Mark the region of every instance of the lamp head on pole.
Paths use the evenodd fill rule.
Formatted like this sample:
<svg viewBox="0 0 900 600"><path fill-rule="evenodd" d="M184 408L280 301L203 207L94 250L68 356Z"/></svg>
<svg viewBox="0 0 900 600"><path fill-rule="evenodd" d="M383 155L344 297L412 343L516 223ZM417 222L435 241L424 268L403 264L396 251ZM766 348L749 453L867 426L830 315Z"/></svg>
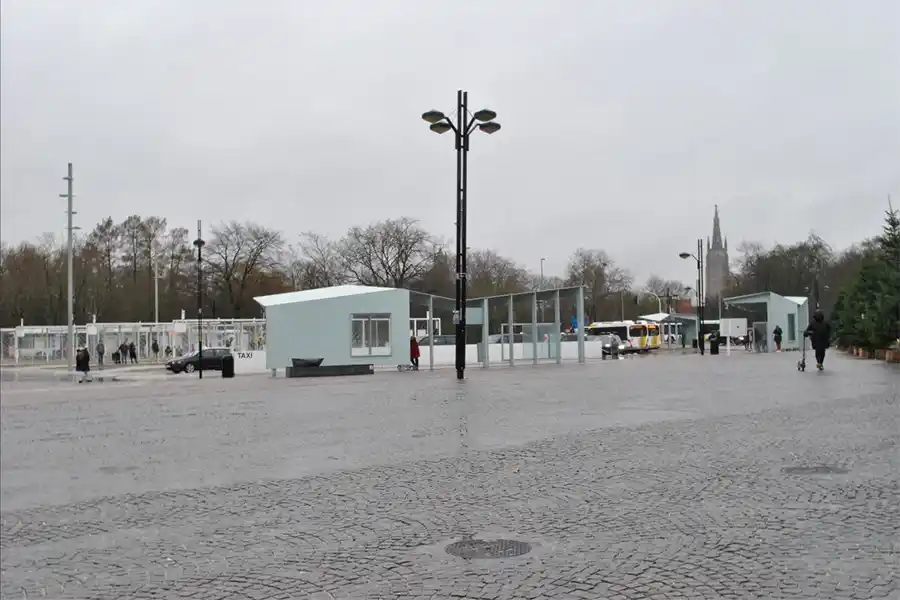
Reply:
<svg viewBox="0 0 900 600"><path fill-rule="evenodd" d="M422 119L429 123L434 124L445 120L446 116L440 111L432 109L422 114Z"/></svg>
<svg viewBox="0 0 900 600"><path fill-rule="evenodd" d="M478 128L483 132L489 134L495 133L501 129L501 125L494 121L483 123L479 123Z"/></svg>
<svg viewBox="0 0 900 600"><path fill-rule="evenodd" d="M679 257L682 259L688 259L692 257L692 254L687 252L683 252L679 254Z"/></svg>
<svg viewBox="0 0 900 600"><path fill-rule="evenodd" d="M434 123L430 125L429 129L436 133L441 134L445 133L451 130L451 125L445 121L440 121Z"/></svg>
<svg viewBox="0 0 900 600"><path fill-rule="evenodd" d="M478 121L485 123L493 120L497 117L497 113L495 111L488 109L482 109L474 113L474 118Z"/></svg>

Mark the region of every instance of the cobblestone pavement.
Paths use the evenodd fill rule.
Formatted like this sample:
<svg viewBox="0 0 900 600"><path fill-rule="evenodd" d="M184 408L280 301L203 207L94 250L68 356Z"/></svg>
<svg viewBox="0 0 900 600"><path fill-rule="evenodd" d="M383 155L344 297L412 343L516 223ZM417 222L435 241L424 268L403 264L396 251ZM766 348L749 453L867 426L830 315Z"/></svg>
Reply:
<svg viewBox="0 0 900 600"><path fill-rule="evenodd" d="M259 378L176 380L150 385L60 386L41 393L4 389L2 401L2 514L0 520L3 598L389 599L400 598L543 599L821 598L884 599L900 597L900 370L833 355L826 373L796 373L793 355L725 357L676 356L574 365L469 370L469 380L458 385L451 370L312 381ZM468 537L527 541L532 550L521 557L467 560L446 554L444 546ZM833 467L834 474L788 474L785 467Z"/></svg>

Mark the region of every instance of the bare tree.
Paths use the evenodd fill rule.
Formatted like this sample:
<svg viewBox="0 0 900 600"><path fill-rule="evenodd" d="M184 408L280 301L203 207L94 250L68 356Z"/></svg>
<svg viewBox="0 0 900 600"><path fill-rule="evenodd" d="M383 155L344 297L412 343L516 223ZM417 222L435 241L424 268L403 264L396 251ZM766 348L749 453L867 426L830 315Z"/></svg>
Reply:
<svg viewBox="0 0 900 600"><path fill-rule="evenodd" d="M515 293L524 291L532 287L532 279L524 268L518 265L514 261L502 256L491 250L474 250L468 254L467 265L468 269L469 293L472 297L481 297Z"/></svg>
<svg viewBox="0 0 900 600"><path fill-rule="evenodd" d="M683 293L685 289L685 285L681 282L674 280L667 280L655 275L651 275L648 279L643 288L644 291L652 293L664 298L668 295L675 297L680 297Z"/></svg>
<svg viewBox="0 0 900 600"><path fill-rule="evenodd" d="M598 319L603 310L605 301L611 293L625 293L632 283L632 278L626 270L617 267L609 256L603 250L579 248L573 254L567 266L566 272L568 285L581 285L585 287L585 302L592 310L593 317Z"/></svg>
<svg viewBox="0 0 900 600"><path fill-rule="evenodd" d="M122 258L124 263L128 266L133 282L136 283L138 278L139 266L145 234L143 228L143 223L141 217L137 215L131 215L122 223L120 227L122 238L124 245Z"/></svg>
<svg viewBox="0 0 900 600"><path fill-rule="evenodd" d="M297 271L300 287L304 289L335 286L345 283L348 279L341 253L340 245L325 237L312 232L306 232L300 235L299 250L299 261L293 266Z"/></svg>
<svg viewBox="0 0 900 600"><path fill-rule="evenodd" d="M99 319L109 315L116 308L117 276L117 253L121 252L122 229L120 225L115 224L111 217L107 217L100 222L90 234L88 238L89 243L95 247L98 254L97 262L100 269L100 277L102 281L102 289L94 291L97 299L95 309Z"/></svg>
<svg viewBox="0 0 900 600"><path fill-rule="evenodd" d="M417 220L406 218L388 220L363 228L355 227L350 230L340 244L344 268L354 282L364 285L404 288L426 274L433 263L437 248L433 237L419 225Z"/></svg>
<svg viewBox="0 0 900 600"><path fill-rule="evenodd" d="M277 269L277 255L283 246L283 238L279 232L253 224L245 224L233 222L212 227L211 240L207 248L209 264L215 287L234 316L241 316L250 300L250 293L254 283L259 283L266 279ZM247 312L257 314L254 309Z"/></svg>

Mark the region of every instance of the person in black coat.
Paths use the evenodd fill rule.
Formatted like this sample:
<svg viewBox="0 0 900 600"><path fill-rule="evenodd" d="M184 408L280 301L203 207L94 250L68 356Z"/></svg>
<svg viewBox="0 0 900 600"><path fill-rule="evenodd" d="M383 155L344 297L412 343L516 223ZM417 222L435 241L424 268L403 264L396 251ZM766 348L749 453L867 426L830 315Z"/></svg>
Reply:
<svg viewBox="0 0 900 600"><path fill-rule="evenodd" d="M823 312L817 309L814 314L812 321L804 332L804 337L810 338L811 344L814 351L818 370L824 369L824 362L826 351L830 343L831 333L830 324L825 321Z"/></svg>
<svg viewBox="0 0 900 600"><path fill-rule="evenodd" d="M87 348L80 348L76 354L75 366L77 372L81 374L81 378L79 379L79 383L86 379L90 382L90 356Z"/></svg>

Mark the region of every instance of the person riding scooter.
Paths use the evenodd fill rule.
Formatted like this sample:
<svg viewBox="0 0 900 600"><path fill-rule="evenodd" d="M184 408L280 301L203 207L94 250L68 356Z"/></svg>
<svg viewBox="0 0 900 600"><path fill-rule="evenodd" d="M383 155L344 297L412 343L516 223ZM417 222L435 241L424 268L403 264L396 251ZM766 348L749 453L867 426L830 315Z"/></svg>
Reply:
<svg viewBox="0 0 900 600"><path fill-rule="evenodd" d="M823 312L818 309L814 313L812 321L804 332L804 337L809 337L815 353L816 363L817 369L822 370L824 367L824 362L826 351L830 343L831 333L830 324L825 321Z"/></svg>

